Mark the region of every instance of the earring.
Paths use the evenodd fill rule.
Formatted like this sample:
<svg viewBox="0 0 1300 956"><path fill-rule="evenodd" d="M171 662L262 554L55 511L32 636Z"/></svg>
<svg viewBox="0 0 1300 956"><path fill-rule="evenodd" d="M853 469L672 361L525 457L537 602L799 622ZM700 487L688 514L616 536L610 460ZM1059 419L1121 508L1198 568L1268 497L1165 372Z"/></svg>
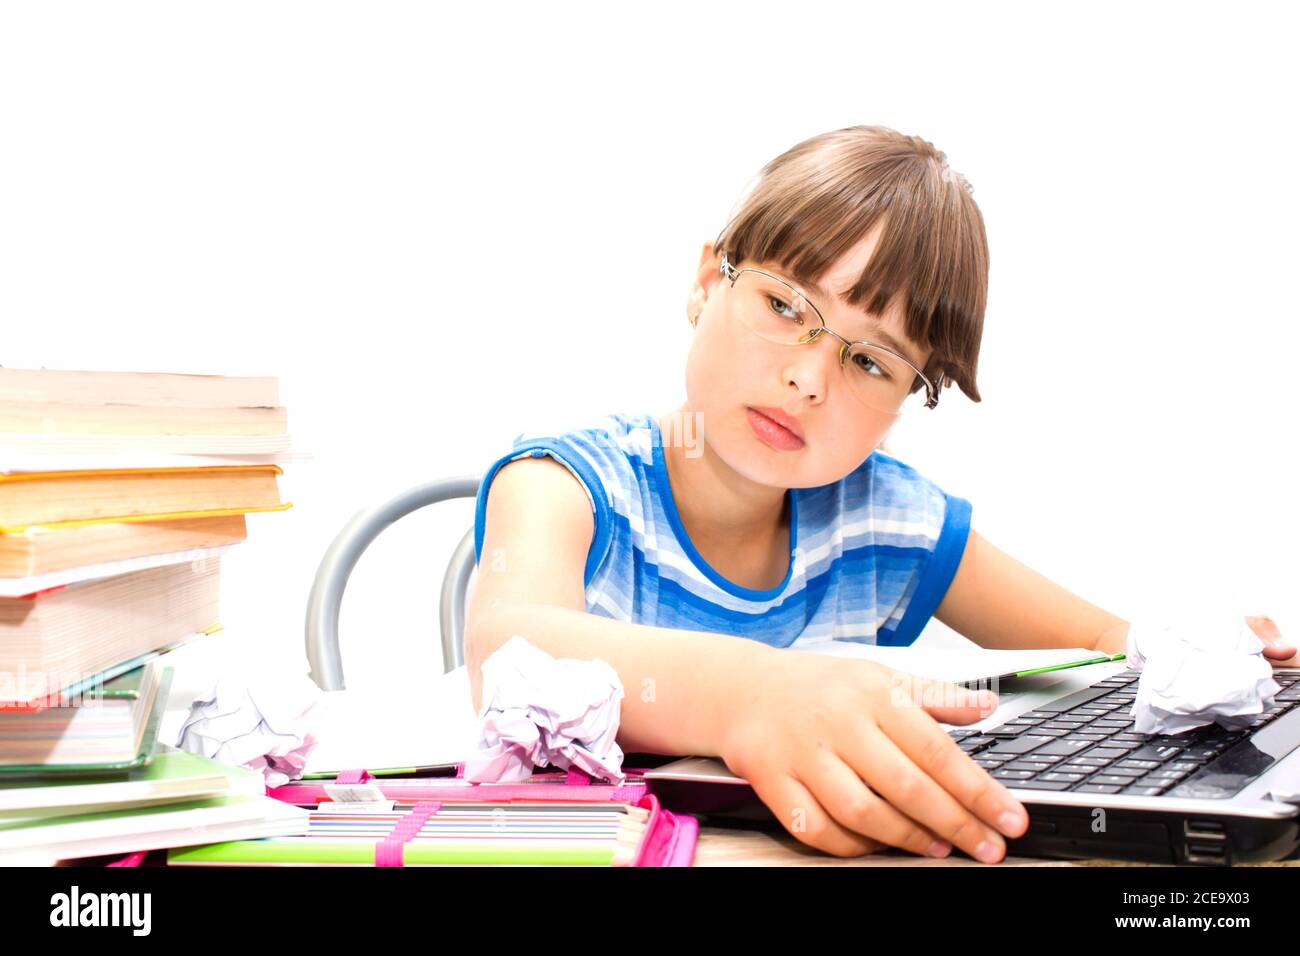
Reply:
<svg viewBox="0 0 1300 956"><path fill-rule="evenodd" d="M692 327L697 327L698 320L699 316L698 312L692 314L688 314L688 319Z"/></svg>

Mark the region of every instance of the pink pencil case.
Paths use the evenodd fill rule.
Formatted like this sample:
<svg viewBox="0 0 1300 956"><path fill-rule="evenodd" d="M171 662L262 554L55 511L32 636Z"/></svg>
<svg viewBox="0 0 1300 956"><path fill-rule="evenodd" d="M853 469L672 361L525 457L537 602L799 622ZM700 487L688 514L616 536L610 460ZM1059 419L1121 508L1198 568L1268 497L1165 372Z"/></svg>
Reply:
<svg viewBox="0 0 1300 956"><path fill-rule="evenodd" d="M698 821L695 817L665 810L640 777L646 768L624 768L628 779L620 785L598 782L581 770L571 769L567 772L534 774L528 781L507 783L473 783L462 778L463 764L457 766L457 777L389 778L376 777L362 768L338 773L332 781L301 781L267 789L268 796L299 806L318 807L331 801L324 783L369 785L377 787L384 797L400 804L413 804L427 801L574 802L613 802L630 804L648 811L645 838L631 866L659 867L691 866L698 838Z"/></svg>

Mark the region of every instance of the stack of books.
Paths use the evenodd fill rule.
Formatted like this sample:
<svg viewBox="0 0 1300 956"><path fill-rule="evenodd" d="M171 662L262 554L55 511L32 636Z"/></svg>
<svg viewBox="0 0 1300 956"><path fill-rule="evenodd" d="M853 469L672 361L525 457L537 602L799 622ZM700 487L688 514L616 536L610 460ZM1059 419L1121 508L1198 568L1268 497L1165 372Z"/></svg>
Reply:
<svg viewBox="0 0 1300 956"><path fill-rule="evenodd" d="M167 835L178 828L192 837L210 822L221 832L257 836L296 831L302 812L265 797L259 778L159 744L157 737L171 679L166 652L219 631L219 574L222 553L246 539L246 513L288 509L280 499L277 462L290 450L286 415L275 378L0 368L0 853L55 854L53 858L174 846ZM139 839L133 821L152 837Z"/></svg>

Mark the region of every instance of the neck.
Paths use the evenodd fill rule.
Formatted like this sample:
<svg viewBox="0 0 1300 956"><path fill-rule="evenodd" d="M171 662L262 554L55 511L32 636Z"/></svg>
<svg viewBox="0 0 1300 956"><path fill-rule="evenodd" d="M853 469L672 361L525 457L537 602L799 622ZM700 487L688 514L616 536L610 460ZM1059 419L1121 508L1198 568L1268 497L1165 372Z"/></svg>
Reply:
<svg viewBox="0 0 1300 956"><path fill-rule="evenodd" d="M669 440L668 435L681 435L681 427L670 427L694 413L684 405L658 418L660 433L665 438L662 450L674 501L683 525L698 548L700 542L722 545L764 541L783 531L789 517L786 513L786 489L756 483L739 474L718 457L707 441L699 441L695 452L688 456L681 440Z"/></svg>

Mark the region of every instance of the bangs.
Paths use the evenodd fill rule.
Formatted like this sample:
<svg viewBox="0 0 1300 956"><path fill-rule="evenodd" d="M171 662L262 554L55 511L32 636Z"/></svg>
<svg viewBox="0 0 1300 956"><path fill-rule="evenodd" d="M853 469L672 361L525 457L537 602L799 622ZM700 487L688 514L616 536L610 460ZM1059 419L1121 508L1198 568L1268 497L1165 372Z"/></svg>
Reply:
<svg viewBox="0 0 1300 956"><path fill-rule="evenodd" d="M955 382L972 401L981 401L975 381L987 293L988 251L982 217L965 179L948 167L943 154L924 141L880 127L855 127L812 138L769 162L714 245L714 254L726 252L734 264L746 260L776 264L803 285L819 285L829 267L880 223L883 229L871 259L850 290L842 290L847 302L875 316L883 316L895 301L903 302L905 335L933 351L924 371L938 389Z"/></svg>

